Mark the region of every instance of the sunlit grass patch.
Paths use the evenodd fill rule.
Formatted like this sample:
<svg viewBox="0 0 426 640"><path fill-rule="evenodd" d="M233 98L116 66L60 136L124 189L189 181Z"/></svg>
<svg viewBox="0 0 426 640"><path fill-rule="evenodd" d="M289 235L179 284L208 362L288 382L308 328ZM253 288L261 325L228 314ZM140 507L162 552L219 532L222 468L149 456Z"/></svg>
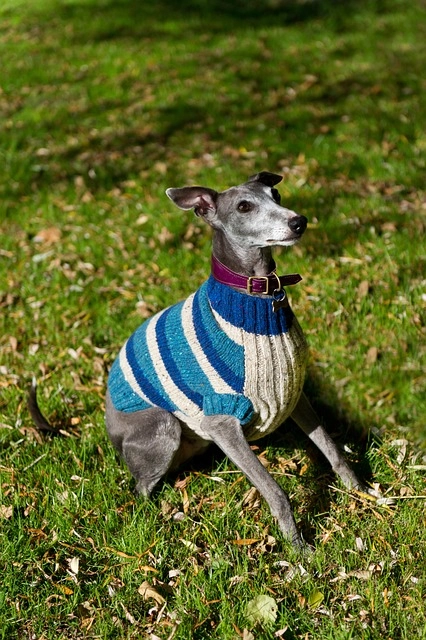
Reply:
<svg viewBox="0 0 426 640"><path fill-rule="evenodd" d="M1 539L0 638L237 638L403 638L424 636L424 443L425 439L424 360L424 42L420 4L399 2L265 2L151 4L82 0L6 0L1 6L0 177L0 395L0 533ZM283 175L280 191L286 205L308 216L310 224L302 244L275 254L281 272L300 272L305 279L288 293L312 347L307 387L317 409L359 473L369 482L379 484L387 501L378 504L343 490L318 453L288 424L255 451L291 498L300 528L316 551L311 558L298 558L281 538L272 517L242 475L219 455L207 456L165 481L150 504L136 499L128 473L113 452L104 431L103 408L106 374L122 343L144 318L193 292L209 273L210 234L200 219L176 210L164 194L166 187L199 184L222 190L265 168ZM68 431L68 437L49 439L36 433L27 412L25 396L33 374L39 379L40 404L53 423ZM277 616L265 626L249 614L260 595L272 598Z"/></svg>

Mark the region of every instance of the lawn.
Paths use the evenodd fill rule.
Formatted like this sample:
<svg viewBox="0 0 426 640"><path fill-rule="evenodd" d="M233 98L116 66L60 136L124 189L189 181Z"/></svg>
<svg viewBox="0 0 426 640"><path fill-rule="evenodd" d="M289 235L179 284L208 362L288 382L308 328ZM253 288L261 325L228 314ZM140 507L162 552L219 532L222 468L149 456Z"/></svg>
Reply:
<svg viewBox="0 0 426 640"><path fill-rule="evenodd" d="M426 638L425 591L426 578L425 266L425 9L420 0L349 0L343 3L326 0L222 0L143 3L132 0L3 0L0 10L0 311L0 570L0 638L38 640L140 638L155 640L253 639L320 640ZM122 343L144 318L191 293L209 274L210 232L192 212L181 212L164 196L166 187L198 183L221 191L262 169L284 175L279 188L285 205L309 217L309 228L299 246L275 252L280 273L300 272L304 280L288 293L312 349L306 387L318 411L359 474L393 500L375 502L344 490L321 457L290 422L256 447L256 453L290 495L298 524L315 553L298 557L281 537L268 510L239 471L216 450L166 480L150 503L136 499L129 474L115 456L105 432L103 414L106 377ZM26 392L34 374L39 382L40 406L64 437L44 437L35 430L26 407ZM260 596L269 596L268 620L252 611Z"/></svg>

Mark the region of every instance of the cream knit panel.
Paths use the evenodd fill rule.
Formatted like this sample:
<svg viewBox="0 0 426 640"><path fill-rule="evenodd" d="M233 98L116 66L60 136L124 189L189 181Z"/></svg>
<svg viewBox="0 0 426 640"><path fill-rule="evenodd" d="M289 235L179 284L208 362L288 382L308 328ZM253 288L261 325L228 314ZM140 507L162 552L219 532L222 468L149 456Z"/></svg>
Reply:
<svg viewBox="0 0 426 640"><path fill-rule="evenodd" d="M307 345L302 331L295 317L290 330L286 333L275 336L267 336L248 333L223 320L215 311L216 321L232 340L244 346L245 352L245 384L244 393L252 402L258 419L247 428L248 440L255 440L277 429L293 410L301 394L304 382L307 359Z"/></svg>

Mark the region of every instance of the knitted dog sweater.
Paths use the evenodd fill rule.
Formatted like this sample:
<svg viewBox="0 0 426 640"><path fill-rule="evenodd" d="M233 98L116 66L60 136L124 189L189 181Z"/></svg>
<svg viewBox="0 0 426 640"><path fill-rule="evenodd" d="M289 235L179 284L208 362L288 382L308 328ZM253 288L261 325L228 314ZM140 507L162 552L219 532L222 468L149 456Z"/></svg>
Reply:
<svg viewBox="0 0 426 640"><path fill-rule="evenodd" d="M133 412L156 406L171 412L193 431L206 440L211 439L201 426L203 416L223 414L235 416L245 428L246 438L254 440L276 429L293 410L301 394L306 366L307 346L300 327L289 306L273 312L270 298L253 296L239 292L217 281L211 276L196 292L183 301L160 312L142 324L126 342L112 367L108 382L112 403L118 411Z"/></svg>

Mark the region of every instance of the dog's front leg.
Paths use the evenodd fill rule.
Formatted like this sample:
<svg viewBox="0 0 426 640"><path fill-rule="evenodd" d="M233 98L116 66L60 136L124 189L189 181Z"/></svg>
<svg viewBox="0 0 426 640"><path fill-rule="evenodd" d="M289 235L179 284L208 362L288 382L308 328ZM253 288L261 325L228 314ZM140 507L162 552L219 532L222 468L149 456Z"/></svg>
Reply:
<svg viewBox="0 0 426 640"><path fill-rule="evenodd" d="M268 504L273 515L277 519L280 529L291 541L293 546L300 549L306 547L297 529L288 497L262 465L246 440L240 422L234 417L227 415L218 415L216 416L206 416L202 422L202 428L213 440L258 490Z"/></svg>
<svg viewBox="0 0 426 640"><path fill-rule="evenodd" d="M291 415L292 418L324 455L331 465L333 470L340 478L346 487L350 489L358 489L377 497L377 492L368 488L360 481L355 473L351 468L333 440L329 435L321 424L317 415L303 392L297 404Z"/></svg>

